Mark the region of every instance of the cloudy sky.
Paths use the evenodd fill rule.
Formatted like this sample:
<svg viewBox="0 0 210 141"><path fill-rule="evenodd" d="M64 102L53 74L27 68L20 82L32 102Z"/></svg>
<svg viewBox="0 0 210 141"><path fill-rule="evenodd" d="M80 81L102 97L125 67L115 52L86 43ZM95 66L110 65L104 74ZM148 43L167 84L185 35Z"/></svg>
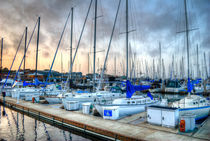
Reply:
<svg viewBox="0 0 210 141"><path fill-rule="evenodd" d="M74 8L74 18L73 47L75 48L78 42L79 36L87 13L90 0L20 0L16 1L12 0L0 0L0 37L4 39L3 63L3 67L10 67L13 58L19 42L26 26L28 27L28 40L31 34L38 17L41 17L40 33L39 56L38 69L49 69L51 64L68 14L73 6ZM172 62L172 56L174 55L174 61L179 67L180 57L186 58L186 42L185 33L176 33L185 30L184 5L183 0L129 0L129 30L136 30L129 33L129 43L133 57L136 53L136 58L137 70L142 72L146 71L145 63L148 67L147 70L152 67L152 61L154 58L156 64L158 63L159 53L159 42L161 42L162 52L162 56L164 60L166 71ZM210 36L209 32L210 26L210 0L187 0L187 4L189 20L189 29L197 29L190 32L190 50L191 60L195 60L196 46L198 44L199 50L200 64L203 65L203 53L206 53L208 65L210 54ZM104 50L106 51L108 46L116 12L119 0L98 0L97 36L97 51ZM109 73L114 73L114 58L116 55L117 69L117 73L122 74L125 63L125 33L125 0L122 0L109 56L107 67ZM93 51L94 9L94 0L93 1L85 28L74 66L74 71L81 71L84 73L88 73L88 52ZM66 73L69 68L70 25L70 20L69 20L57 55L53 69L61 72L61 66ZM26 64L26 68L35 69L35 57L37 28L27 53ZM24 41L22 41L13 69L17 69L23 56L24 45ZM96 69L100 68L104 64L105 52L96 53ZM89 72L92 71L93 58L91 53L90 54L90 65ZM191 61L191 66L195 67L195 62ZM63 59L63 66L60 64Z"/></svg>

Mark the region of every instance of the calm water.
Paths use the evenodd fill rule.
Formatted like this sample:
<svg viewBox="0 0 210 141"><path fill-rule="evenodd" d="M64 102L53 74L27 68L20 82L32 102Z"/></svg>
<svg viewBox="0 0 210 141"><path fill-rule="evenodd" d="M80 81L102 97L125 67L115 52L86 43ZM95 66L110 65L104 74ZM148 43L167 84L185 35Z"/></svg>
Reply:
<svg viewBox="0 0 210 141"><path fill-rule="evenodd" d="M84 138L84 137L73 134L71 132L60 129L50 125L37 120L22 114L16 112L10 109L6 108L5 109L7 115L5 116L2 115L3 108L4 107L0 105L0 112L1 110L0 117L0 140L5 139L3 140L13 141L18 140L34 141L38 140L39 141L41 140L46 141L44 140L53 141L88 141L89 139Z"/></svg>

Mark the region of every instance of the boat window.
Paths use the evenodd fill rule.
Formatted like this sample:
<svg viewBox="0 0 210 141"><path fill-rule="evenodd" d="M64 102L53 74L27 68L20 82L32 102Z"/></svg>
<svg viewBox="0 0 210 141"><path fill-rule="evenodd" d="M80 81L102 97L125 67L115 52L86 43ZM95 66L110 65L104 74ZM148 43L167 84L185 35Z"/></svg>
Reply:
<svg viewBox="0 0 210 141"><path fill-rule="evenodd" d="M195 105L195 102L192 103Z"/></svg>
<svg viewBox="0 0 210 141"><path fill-rule="evenodd" d="M127 104L130 104L130 101L127 101Z"/></svg>
<svg viewBox="0 0 210 141"><path fill-rule="evenodd" d="M132 103L135 103L135 101L132 101Z"/></svg>

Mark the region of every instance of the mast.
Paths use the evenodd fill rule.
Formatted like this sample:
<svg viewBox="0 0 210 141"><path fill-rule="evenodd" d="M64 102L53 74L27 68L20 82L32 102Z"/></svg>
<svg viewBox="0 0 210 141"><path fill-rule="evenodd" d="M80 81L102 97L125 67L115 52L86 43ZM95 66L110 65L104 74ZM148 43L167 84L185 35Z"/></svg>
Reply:
<svg viewBox="0 0 210 141"><path fill-rule="evenodd" d="M128 0L126 0L126 78L128 81Z"/></svg>
<svg viewBox="0 0 210 141"><path fill-rule="evenodd" d="M188 23L188 19L187 8L187 4L186 0L184 0L185 15L185 19L186 33L186 38L187 42L186 40L187 46L187 70L188 84L188 95L190 95L191 90L189 89L190 83L190 70L189 66L190 68L189 63L189 38L188 33L189 35Z"/></svg>
<svg viewBox="0 0 210 141"><path fill-rule="evenodd" d="M90 73L89 70L90 70L89 67L89 52L88 55L88 75Z"/></svg>
<svg viewBox="0 0 210 141"><path fill-rule="evenodd" d="M39 41L39 37L40 23L40 17L38 17L38 26L37 39L37 43L36 56L36 67L35 74L35 78L37 78L37 71L38 57L38 53Z"/></svg>
<svg viewBox="0 0 210 141"><path fill-rule="evenodd" d="M165 73L165 69L164 60L162 58L162 71L163 69L162 78L162 91L165 91L165 83L164 83L166 78Z"/></svg>
<svg viewBox="0 0 210 141"><path fill-rule="evenodd" d="M160 71L159 69L160 73L160 79L163 79L161 78L162 76L161 69L162 71L161 64L162 61L161 56L161 42L159 42L159 46L160 56L159 63L160 61Z"/></svg>
<svg viewBox="0 0 210 141"><path fill-rule="evenodd" d="M0 64L1 62L0 67L0 72L1 76L0 77L0 81L2 78L2 70L3 66L2 68L3 65L2 64L3 60L2 62L3 58L2 60L3 54L3 37L1 40L1 57Z"/></svg>
<svg viewBox="0 0 210 141"><path fill-rule="evenodd" d="M210 51L209 53L209 77L210 75Z"/></svg>
<svg viewBox="0 0 210 141"><path fill-rule="evenodd" d="M119 2L116 14L113 27L111 34L110 40L108 46L107 52L105 58L104 65L101 72L100 79L98 87L99 90L100 88L102 79L103 79L104 72L106 69L106 63L108 58L109 52L111 46L112 40L114 33L116 23L117 19L120 6L121 0L119 0Z"/></svg>
<svg viewBox="0 0 210 141"><path fill-rule="evenodd" d="M71 14L72 12L71 17L71 32L70 45L70 80L72 77L72 66L73 68L72 63L72 50L73 36L73 13L74 9L72 6L71 10Z"/></svg>
<svg viewBox="0 0 210 141"><path fill-rule="evenodd" d="M197 56L197 78L201 77L199 75L199 62L198 49L198 43L197 46L197 51L196 49Z"/></svg>
<svg viewBox="0 0 210 141"><path fill-rule="evenodd" d="M153 60L153 81L155 78L155 66L154 57Z"/></svg>
<svg viewBox="0 0 210 141"><path fill-rule="evenodd" d="M62 82L62 78L63 74L62 75L63 71L63 62L62 51L61 54L61 80Z"/></svg>
<svg viewBox="0 0 210 141"><path fill-rule="evenodd" d="M95 88L95 77L96 79L95 72L95 65L96 51L96 32L97 18L97 0L95 0L95 14L94 29L94 43L93 50L94 48L93 55L93 92Z"/></svg>
<svg viewBox="0 0 210 141"><path fill-rule="evenodd" d="M207 69L206 56L204 51L204 57L205 69L206 75L206 79L208 79L208 73Z"/></svg>
<svg viewBox="0 0 210 141"><path fill-rule="evenodd" d="M114 68L115 73L115 77L117 75L116 72L116 57L115 55L114 62L114 66L115 70Z"/></svg>
<svg viewBox="0 0 210 141"><path fill-rule="evenodd" d="M97 72L99 73L99 58L98 56L97 68Z"/></svg>
<svg viewBox="0 0 210 141"><path fill-rule="evenodd" d="M25 76L25 72L26 58L26 54L27 40L27 26L25 29L25 40L24 53L25 58L24 59L24 69L23 67L24 73L24 78Z"/></svg>
<svg viewBox="0 0 210 141"><path fill-rule="evenodd" d="M184 59L182 55L182 76L183 80L185 76L184 74L185 70L184 65Z"/></svg>
<svg viewBox="0 0 210 141"><path fill-rule="evenodd" d="M174 68L175 68L174 65L174 55L172 55L172 76L171 76L173 80L175 75L173 74L175 73Z"/></svg>

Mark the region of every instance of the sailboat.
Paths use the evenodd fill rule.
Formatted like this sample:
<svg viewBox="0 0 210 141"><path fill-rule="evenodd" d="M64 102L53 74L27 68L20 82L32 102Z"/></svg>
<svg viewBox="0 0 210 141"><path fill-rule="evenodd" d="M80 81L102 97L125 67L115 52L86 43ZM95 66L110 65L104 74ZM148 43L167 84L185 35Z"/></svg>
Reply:
<svg viewBox="0 0 210 141"><path fill-rule="evenodd" d="M185 21L186 31L187 47L187 51L188 75L188 82L187 86L188 92L188 96L187 96L179 101L174 102L172 105L172 107L180 108L179 109L179 115L181 116L185 114L194 114L195 116L195 120L199 120L207 117L209 113L210 107L209 103L207 99L201 96L195 95L191 95L191 91L193 86L192 83L191 81L190 83L189 70L189 40L188 33L189 31L188 26L187 9L186 0L184 0L185 12Z"/></svg>
<svg viewBox="0 0 210 141"><path fill-rule="evenodd" d="M94 105L97 110L101 116L105 119L109 119L116 120L126 116L142 112L144 112L146 107L148 106L155 105L159 105L160 103L158 99L154 99L150 93L147 94L147 96L145 95L132 96L135 91L139 91L148 89L151 87L147 85L132 85L128 79L126 82L127 91L126 94L127 94L126 98L120 98L113 100L114 101L110 104L100 104L102 103L96 104Z"/></svg>

